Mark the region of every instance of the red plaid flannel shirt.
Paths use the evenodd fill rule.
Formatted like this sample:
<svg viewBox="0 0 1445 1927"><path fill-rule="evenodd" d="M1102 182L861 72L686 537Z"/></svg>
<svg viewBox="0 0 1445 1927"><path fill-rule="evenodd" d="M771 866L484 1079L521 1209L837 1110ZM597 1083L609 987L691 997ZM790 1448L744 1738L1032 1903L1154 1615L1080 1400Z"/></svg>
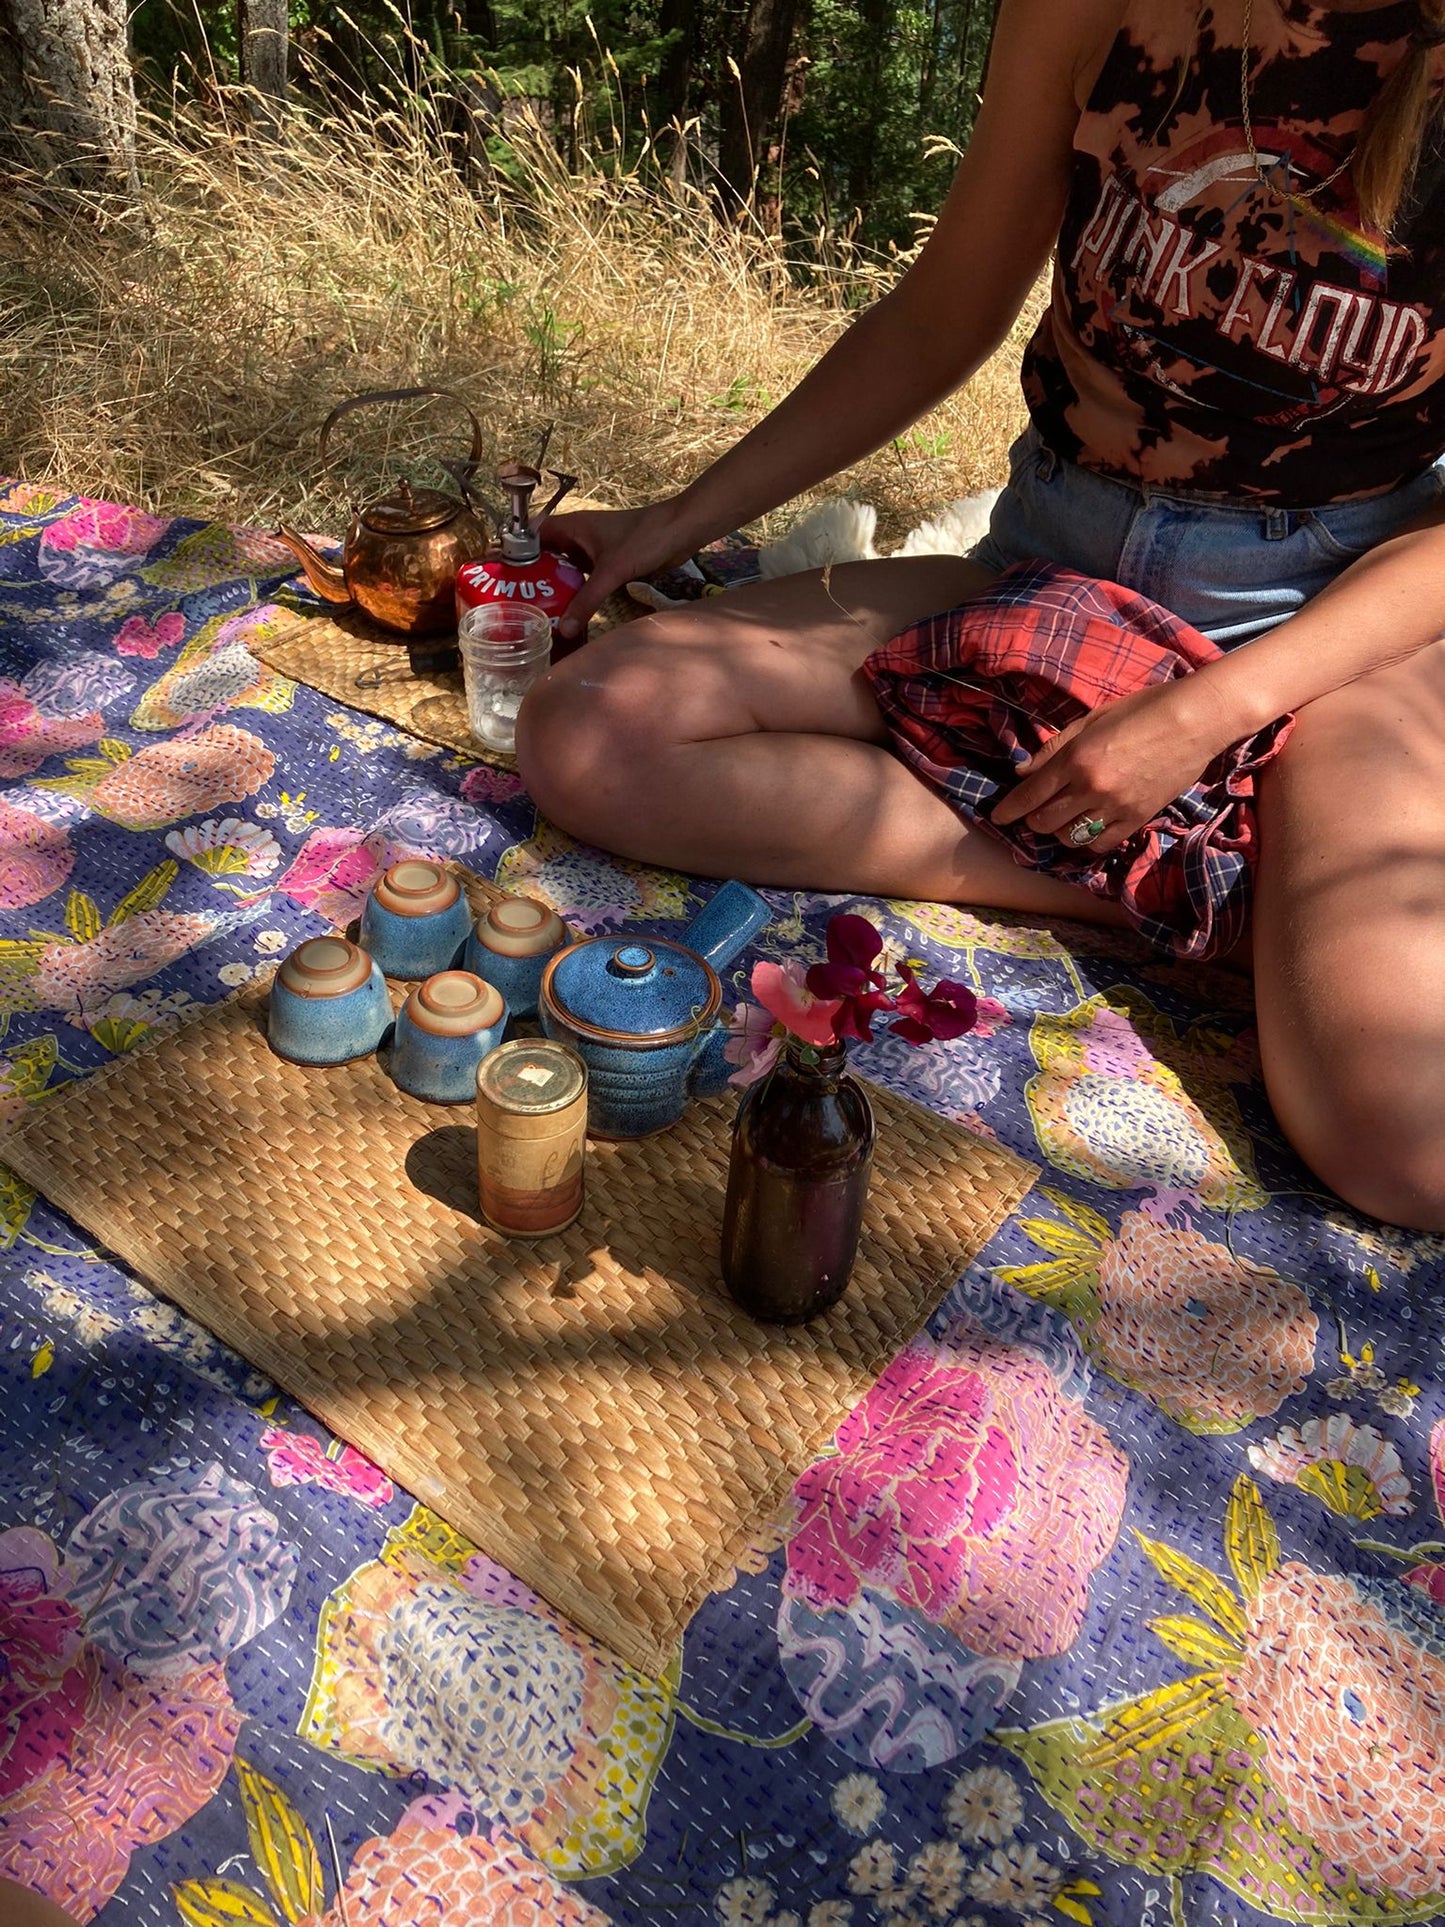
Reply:
<svg viewBox="0 0 1445 1927"><path fill-rule="evenodd" d="M1189 673L1221 655L1214 643L1158 605L1119 585L1038 561L1008 568L977 600L911 626L866 660L862 667L903 759L969 822L1010 846L1017 861L1119 902L1135 927L1153 944L1180 957L1207 958L1230 950L1247 928L1258 833L1254 804L1255 776L1281 749L1293 722L1288 715L1216 757L1198 781L1114 852L1099 854L1032 831L1023 821L1002 828L991 822L991 807L1014 784L1017 765L1068 723L1118 697Z"/></svg>

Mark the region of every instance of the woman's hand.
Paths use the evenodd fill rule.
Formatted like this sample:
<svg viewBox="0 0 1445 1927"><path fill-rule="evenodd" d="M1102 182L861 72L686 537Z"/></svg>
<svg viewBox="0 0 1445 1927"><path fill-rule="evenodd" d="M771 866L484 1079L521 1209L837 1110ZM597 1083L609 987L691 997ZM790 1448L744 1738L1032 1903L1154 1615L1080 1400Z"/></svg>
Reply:
<svg viewBox="0 0 1445 1927"><path fill-rule="evenodd" d="M589 578L573 599L557 627L563 639L570 640L584 635L588 621L609 594L662 568L678 564L692 552L671 502L664 501L633 510L586 510L549 517L541 526L541 538L547 546L562 550L587 564Z"/></svg>
<svg viewBox="0 0 1445 1927"><path fill-rule="evenodd" d="M1111 852L1197 781L1211 760L1237 736L1206 678L1196 674L1129 694L1059 730L1021 769L1022 779L993 811L991 820L1001 827L1024 819L1032 831L1053 834L1068 843L1068 828L1082 817L1103 820L1105 830L1085 846L1090 853Z"/></svg>

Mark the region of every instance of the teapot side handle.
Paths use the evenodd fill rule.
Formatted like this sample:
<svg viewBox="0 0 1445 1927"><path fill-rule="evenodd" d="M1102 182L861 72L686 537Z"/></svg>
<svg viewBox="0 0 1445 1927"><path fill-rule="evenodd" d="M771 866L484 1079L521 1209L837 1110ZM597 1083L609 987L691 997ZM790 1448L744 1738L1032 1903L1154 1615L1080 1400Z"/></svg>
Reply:
<svg viewBox="0 0 1445 1927"><path fill-rule="evenodd" d="M739 881L733 880L722 884L684 933L683 942L716 970L724 969L773 918L772 908L759 893Z"/></svg>
<svg viewBox="0 0 1445 1927"><path fill-rule="evenodd" d="M720 1095L725 1090L734 1066L725 1059L724 1052L730 1033L724 1023L716 1022L703 1035L699 1052L693 1063L688 1080L689 1093L697 1099Z"/></svg>

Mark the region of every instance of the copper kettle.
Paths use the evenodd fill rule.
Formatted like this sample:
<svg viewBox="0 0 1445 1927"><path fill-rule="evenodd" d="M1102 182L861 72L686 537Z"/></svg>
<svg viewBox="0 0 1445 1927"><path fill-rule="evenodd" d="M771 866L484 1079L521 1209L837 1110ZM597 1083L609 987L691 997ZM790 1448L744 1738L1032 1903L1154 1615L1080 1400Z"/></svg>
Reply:
<svg viewBox="0 0 1445 1927"><path fill-rule="evenodd" d="M404 639L456 630L455 579L460 566L488 549L490 533L469 503L435 489L415 489L403 478L394 491L362 506L353 505L353 519L345 537L340 568L325 560L303 537L282 523L274 534L298 556L310 587L330 603L356 609ZM419 387L362 393L340 404L327 418L320 435L321 461L325 469L330 432L346 413L366 405L435 396L456 400L472 422L473 438L467 461L445 463L467 495L469 479L481 461L482 431L474 412L449 391Z"/></svg>

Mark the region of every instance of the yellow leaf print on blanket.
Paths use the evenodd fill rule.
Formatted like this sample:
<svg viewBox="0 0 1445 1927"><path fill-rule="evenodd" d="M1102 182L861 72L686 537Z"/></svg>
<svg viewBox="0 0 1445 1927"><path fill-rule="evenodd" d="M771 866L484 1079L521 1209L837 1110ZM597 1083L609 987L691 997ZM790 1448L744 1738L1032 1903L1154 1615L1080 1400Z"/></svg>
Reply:
<svg viewBox="0 0 1445 1927"><path fill-rule="evenodd" d="M1095 1713L996 1736L1028 1766L1040 1791L1096 1849L1125 1864L1170 1877L1206 1871L1260 1911L1278 1919L1367 1927L1386 1922L1435 1920L1445 1905L1445 1790L1438 1768L1445 1751L1445 1617L1395 1580L1318 1571L1283 1556L1277 1530L1253 1480L1241 1475L1230 1494L1222 1534L1224 1555L1238 1591L1190 1556L1140 1536L1141 1549L1159 1575L1201 1608L1200 1615L1165 1613L1148 1622L1164 1649L1198 1667L1189 1676Z"/></svg>

